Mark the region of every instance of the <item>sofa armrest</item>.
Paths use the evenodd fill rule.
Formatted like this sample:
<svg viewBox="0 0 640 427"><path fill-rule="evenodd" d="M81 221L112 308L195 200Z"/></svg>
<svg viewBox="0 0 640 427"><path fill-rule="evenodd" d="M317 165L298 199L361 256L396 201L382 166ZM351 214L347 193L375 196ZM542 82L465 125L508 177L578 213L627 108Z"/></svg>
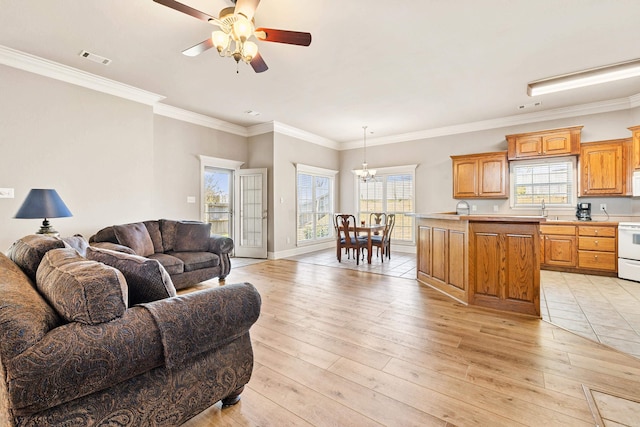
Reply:
<svg viewBox="0 0 640 427"><path fill-rule="evenodd" d="M257 320L260 312L261 300L259 293L251 283L238 283L199 291L148 303L142 304L153 316L159 329L164 350L165 365L170 369L177 368L187 361L243 336L248 333L249 329Z"/></svg>
<svg viewBox="0 0 640 427"><path fill-rule="evenodd" d="M88 325L74 322L63 325L50 331L37 343L22 353L7 362L8 387L12 409L18 414L29 414L55 406L112 386L118 383L162 365L164 361L160 334L154 320L147 310L141 307L134 307L127 310L123 316L112 321L95 325Z"/></svg>
<svg viewBox="0 0 640 427"><path fill-rule="evenodd" d="M234 243L232 239L217 235L209 237L209 251L218 255L220 259L220 264L221 270L218 278L223 281L229 273L231 268L230 254L234 247Z"/></svg>
<svg viewBox="0 0 640 427"><path fill-rule="evenodd" d="M234 241L230 238L216 235L209 237L209 251L218 254L230 254L234 247Z"/></svg>
<svg viewBox="0 0 640 427"><path fill-rule="evenodd" d="M106 249L129 254L136 255L135 251L131 248L127 246L110 242L94 242L89 245L96 248Z"/></svg>

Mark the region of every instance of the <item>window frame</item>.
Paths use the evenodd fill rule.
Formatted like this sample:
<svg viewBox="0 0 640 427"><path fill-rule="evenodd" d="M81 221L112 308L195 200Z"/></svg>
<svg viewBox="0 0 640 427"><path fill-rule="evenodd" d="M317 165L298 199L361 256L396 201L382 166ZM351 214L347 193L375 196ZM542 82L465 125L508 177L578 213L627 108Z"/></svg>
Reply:
<svg viewBox="0 0 640 427"><path fill-rule="evenodd" d="M532 203L528 204L518 204L516 194L516 169L521 166L527 166L558 163L569 163L571 169L570 173L571 179L569 186L568 202L566 204L552 203L551 199L545 201L545 205L546 209L563 210L571 210L575 209L578 197L578 166L576 156L563 156L559 157L537 158L534 159L518 160L511 161L509 169L510 173L509 180L509 199L510 207L515 210L523 210L540 209L541 204Z"/></svg>
<svg viewBox="0 0 640 427"><path fill-rule="evenodd" d="M329 189L328 193L330 197L330 205L328 214L332 218L335 212L336 192L336 176L339 171L319 167L302 164L296 164L296 174L295 178L296 186L296 246L305 246L332 241L335 237L333 223L329 222L329 235L326 237L316 238L317 222L317 216L318 212L312 212L313 218L313 239L298 240L300 227L299 222L300 218L299 193L299 174L312 175L312 182L318 177L329 179ZM315 191L312 183L312 195L313 205L316 206L315 199Z"/></svg>
<svg viewBox="0 0 640 427"><path fill-rule="evenodd" d="M401 212L405 217L410 218L411 223L410 228L411 232L411 236L410 240L394 240L394 244L407 245L415 245L416 241L415 230L415 216L406 214L414 214L416 206L416 180L415 171L418 164L389 167L376 167L376 180L384 176L386 184L386 177L396 175L411 175L412 183L411 199L412 211ZM369 212L361 211L359 198L360 192L360 185L362 182L356 173L356 169L352 171L354 178L355 210L358 219L364 214L367 216L366 220L368 223L369 217ZM383 211L387 212L386 207L387 202L386 195L386 186L383 184ZM396 217L396 229L398 226L397 215ZM399 213L396 211L391 213Z"/></svg>

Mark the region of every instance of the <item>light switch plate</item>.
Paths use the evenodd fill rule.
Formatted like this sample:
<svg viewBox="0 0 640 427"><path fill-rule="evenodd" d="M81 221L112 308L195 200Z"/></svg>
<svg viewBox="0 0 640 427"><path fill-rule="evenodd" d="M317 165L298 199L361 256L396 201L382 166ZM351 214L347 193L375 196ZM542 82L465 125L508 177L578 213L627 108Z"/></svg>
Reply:
<svg viewBox="0 0 640 427"><path fill-rule="evenodd" d="M14 198L14 188L0 188L0 198Z"/></svg>
<svg viewBox="0 0 640 427"><path fill-rule="evenodd" d="M187 199L187 203L196 203L196 197L194 196L188 196Z"/></svg>

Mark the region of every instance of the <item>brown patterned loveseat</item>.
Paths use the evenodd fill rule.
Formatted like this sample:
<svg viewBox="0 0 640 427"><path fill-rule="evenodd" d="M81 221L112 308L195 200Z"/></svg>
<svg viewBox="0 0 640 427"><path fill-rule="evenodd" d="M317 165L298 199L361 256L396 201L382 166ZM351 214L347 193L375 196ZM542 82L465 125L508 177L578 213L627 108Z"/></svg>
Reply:
<svg viewBox="0 0 640 427"><path fill-rule="evenodd" d="M159 264L141 257L108 251L98 255L117 255L122 270L85 258L63 241L52 237L25 236L13 244L7 257L0 252L0 426L178 426L221 399L224 405L234 404L252 372L253 358L249 329L259 316L260 296L250 283L232 284L175 296L175 289ZM134 278L132 270L143 268L145 275ZM141 292L142 276L149 281Z"/></svg>
<svg viewBox="0 0 640 427"><path fill-rule="evenodd" d="M171 277L176 289L181 289L212 278L217 277L222 281L229 273L231 268L229 255L234 246L232 239L226 237L210 235L211 224L195 221L180 221L164 219L127 224L109 226L100 230L94 235L90 237L89 241L93 246L135 254L157 260L162 264Z"/></svg>

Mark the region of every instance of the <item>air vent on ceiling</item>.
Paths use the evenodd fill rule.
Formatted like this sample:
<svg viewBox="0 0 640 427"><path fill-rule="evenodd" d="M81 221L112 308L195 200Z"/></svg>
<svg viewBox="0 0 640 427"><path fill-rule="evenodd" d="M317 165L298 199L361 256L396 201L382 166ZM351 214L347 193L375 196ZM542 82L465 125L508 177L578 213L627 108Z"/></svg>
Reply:
<svg viewBox="0 0 640 427"><path fill-rule="evenodd" d="M539 101L540 102L536 102L525 104L520 105L517 107L519 111L520 110L521 110L533 108L541 106L542 103Z"/></svg>
<svg viewBox="0 0 640 427"><path fill-rule="evenodd" d="M98 63L105 65L109 65L112 61L112 60L93 53L89 52L85 50L82 50L79 55L82 57L92 61Z"/></svg>

